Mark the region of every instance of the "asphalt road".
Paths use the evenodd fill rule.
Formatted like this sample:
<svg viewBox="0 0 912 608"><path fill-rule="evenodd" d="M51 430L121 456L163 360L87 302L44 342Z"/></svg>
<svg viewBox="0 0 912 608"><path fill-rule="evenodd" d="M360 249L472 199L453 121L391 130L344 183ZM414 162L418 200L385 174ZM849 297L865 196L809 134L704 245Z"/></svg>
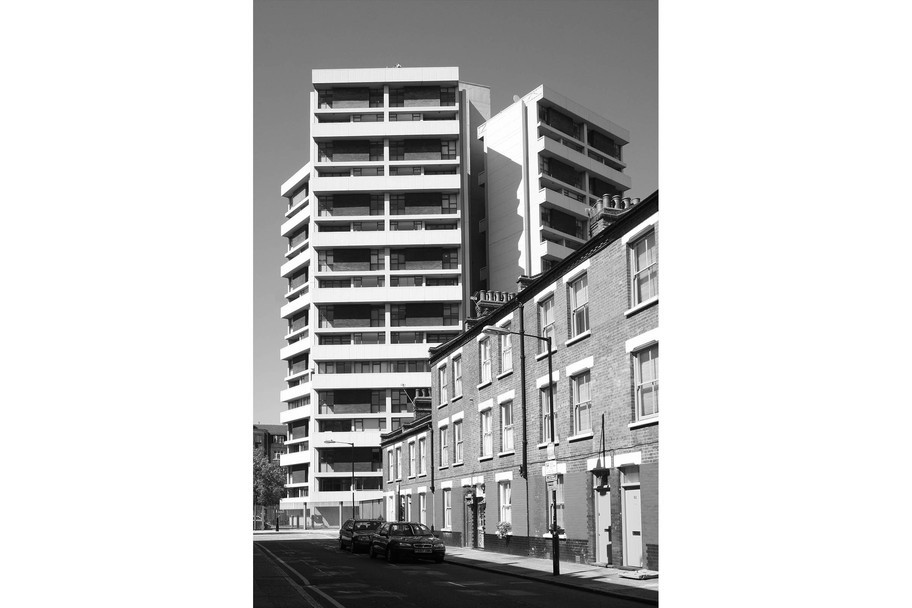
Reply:
<svg viewBox="0 0 912 608"><path fill-rule="evenodd" d="M254 542L254 608L285 608L298 607L321 608L459 608L496 607L551 608L570 606L577 608L642 608L643 604L448 563L436 564L431 561L403 562L391 564L382 559L371 559L364 553L354 554L339 550L337 540L323 539Z"/></svg>

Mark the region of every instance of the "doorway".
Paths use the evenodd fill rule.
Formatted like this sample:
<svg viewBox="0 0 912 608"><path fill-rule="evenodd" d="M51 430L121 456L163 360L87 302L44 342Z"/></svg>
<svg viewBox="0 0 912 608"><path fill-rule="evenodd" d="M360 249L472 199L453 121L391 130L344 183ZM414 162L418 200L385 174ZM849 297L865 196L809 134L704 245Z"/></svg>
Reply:
<svg viewBox="0 0 912 608"><path fill-rule="evenodd" d="M596 518L596 561L600 563L605 563L612 564L611 545L611 497L607 487L597 487L594 491L594 499Z"/></svg>
<svg viewBox="0 0 912 608"><path fill-rule="evenodd" d="M643 553L639 469L638 465L621 468L622 502L622 517L624 533L624 566L643 567Z"/></svg>

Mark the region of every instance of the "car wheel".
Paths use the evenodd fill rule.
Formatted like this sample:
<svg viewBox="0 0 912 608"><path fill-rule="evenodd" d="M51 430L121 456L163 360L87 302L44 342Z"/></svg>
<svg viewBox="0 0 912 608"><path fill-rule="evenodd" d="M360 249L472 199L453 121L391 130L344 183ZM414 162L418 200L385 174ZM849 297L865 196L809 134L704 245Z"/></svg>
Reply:
<svg viewBox="0 0 912 608"><path fill-rule="evenodd" d="M339 541L339 548L340 550L344 550L345 548L344 540L340 538Z"/></svg>
<svg viewBox="0 0 912 608"><path fill-rule="evenodd" d="M396 563L398 560L398 556L396 550L388 546L386 552L387 550L387 559L389 563Z"/></svg>
<svg viewBox="0 0 912 608"><path fill-rule="evenodd" d="M353 554L357 553L356 552L354 541L353 539L352 541L349 548L350 548L350 552Z"/></svg>

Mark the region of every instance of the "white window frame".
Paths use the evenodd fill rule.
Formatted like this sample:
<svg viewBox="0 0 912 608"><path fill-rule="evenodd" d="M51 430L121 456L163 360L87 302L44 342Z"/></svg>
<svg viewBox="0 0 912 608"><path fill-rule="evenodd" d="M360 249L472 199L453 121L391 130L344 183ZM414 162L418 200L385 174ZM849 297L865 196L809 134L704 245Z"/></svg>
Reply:
<svg viewBox="0 0 912 608"><path fill-rule="evenodd" d="M493 442L492 419L492 409L487 409L479 413L481 438L481 457L489 457L493 456Z"/></svg>
<svg viewBox="0 0 912 608"><path fill-rule="evenodd" d="M552 349L555 345L555 299L553 295L550 296L540 301L537 306L539 337L550 337ZM538 354L543 354L546 352L547 342L543 340L538 340L539 345ZM547 319L550 314L550 322L546 323Z"/></svg>
<svg viewBox="0 0 912 608"><path fill-rule="evenodd" d="M423 524L427 525L427 494L423 492L419 494L419 522Z"/></svg>
<svg viewBox="0 0 912 608"><path fill-rule="evenodd" d="M440 466L442 467L449 466L449 445L448 441L449 437L449 428L447 424L439 428L440 436L440 460L441 458Z"/></svg>
<svg viewBox="0 0 912 608"><path fill-rule="evenodd" d="M548 388L547 382L539 388L540 407L542 427L541 431L542 443L549 443L550 431L550 421ZM558 443L558 439L560 435L556 417L558 411L556 386L556 382L552 383L551 390L554 391L554 407L555 423L554 428L555 434L554 443Z"/></svg>
<svg viewBox="0 0 912 608"><path fill-rule="evenodd" d="M659 402L658 398L659 384L659 373L658 369L659 349L658 342L644 346L632 353L634 368L634 380L635 408L636 420L645 420L654 418L659 415ZM641 356L654 350L655 353L651 360L653 369L654 380L644 382L641 377ZM643 406L642 389L648 384L652 386L654 394L655 411L649 414L643 414Z"/></svg>
<svg viewBox="0 0 912 608"><path fill-rule="evenodd" d="M408 476L413 477L417 474L416 461L416 445L415 441L410 441L408 444L408 449L409 463Z"/></svg>
<svg viewBox="0 0 912 608"><path fill-rule="evenodd" d="M443 528L446 530L452 530L452 488L443 488L443 503L444 517Z"/></svg>
<svg viewBox="0 0 912 608"><path fill-rule="evenodd" d="M402 480L402 467L401 446L395 448L396 466L396 475L395 480Z"/></svg>
<svg viewBox="0 0 912 608"><path fill-rule="evenodd" d="M500 373L503 374L512 371L512 335L508 334L499 335L500 367Z"/></svg>
<svg viewBox="0 0 912 608"><path fill-rule="evenodd" d="M583 433L592 431L591 410L591 370L588 369L570 377L571 387L572 417L572 434L577 435ZM581 393L580 388L584 377L586 380L585 384L587 400L581 400ZM587 423L585 429L581 424L581 415L584 410Z"/></svg>
<svg viewBox="0 0 912 608"><path fill-rule="evenodd" d="M438 368L438 372L439 390L438 394L439 398L439 403L442 404L447 403L448 399L448 378L447 374L449 370L446 365L445 365Z"/></svg>
<svg viewBox="0 0 912 608"><path fill-rule="evenodd" d="M658 282L657 241L655 228L653 228L629 243L630 284L631 306L635 307L654 298L659 295ZM647 284L650 289L650 295L642 297L641 291L638 287L638 278L645 273L649 278ZM637 250L641 244L645 244L645 249L648 265L643 268L639 268Z"/></svg>
<svg viewBox="0 0 912 608"><path fill-rule="evenodd" d="M511 481L498 481L498 500L500 515L500 521L512 523L512 492Z"/></svg>
<svg viewBox="0 0 912 608"><path fill-rule="evenodd" d="M393 482L395 478L394 475L394 467L393 452L392 448L387 450L388 468L388 482Z"/></svg>
<svg viewBox="0 0 912 608"><path fill-rule="evenodd" d="M453 420L454 454L454 459L453 464L459 464L464 462L464 442L462 428L463 420Z"/></svg>
<svg viewBox="0 0 912 608"><path fill-rule="evenodd" d="M575 337L590 330L589 320L588 273L584 273L568 283L568 291L569 291L571 337Z"/></svg>
<svg viewBox="0 0 912 608"><path fill-rule="evenodd" d="M484 384L492 381L491 341L489 337L487 337L479 341L479 344L480 383Z"/></svg>
<svg viewBox="0 0 912 608"><path fill-rule="evenodd" d="M453 358L454 391L454 399L458 398L462 396L462 356Z"/></svg>
<svg viewBox="0 0 912 608"><path fill-rule="evenodd" d="M418 440L418 474L423 475L427 473L427 441L426 437L420 437Z"/></svg>
<svg viewBox="0 0 912 608"><path fill-rule="evenodd" d="M513 400L508 400L500 404L501 426L501 452L514 451L514 435L513 412ZM509 412L509 424L506 420L505 412Z"/></svg>

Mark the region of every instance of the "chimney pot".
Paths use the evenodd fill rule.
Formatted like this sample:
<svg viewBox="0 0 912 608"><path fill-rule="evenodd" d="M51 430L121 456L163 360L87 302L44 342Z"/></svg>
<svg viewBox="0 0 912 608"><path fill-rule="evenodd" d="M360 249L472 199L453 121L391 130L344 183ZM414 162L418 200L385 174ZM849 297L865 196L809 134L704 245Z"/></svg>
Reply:
<svg viewBox="0 0 912 608"><path fill-rule="evenodd" d="M630 205L633 206L637 205L640 201L640 199L638 198L632 198L630 202Z"/></svg>

